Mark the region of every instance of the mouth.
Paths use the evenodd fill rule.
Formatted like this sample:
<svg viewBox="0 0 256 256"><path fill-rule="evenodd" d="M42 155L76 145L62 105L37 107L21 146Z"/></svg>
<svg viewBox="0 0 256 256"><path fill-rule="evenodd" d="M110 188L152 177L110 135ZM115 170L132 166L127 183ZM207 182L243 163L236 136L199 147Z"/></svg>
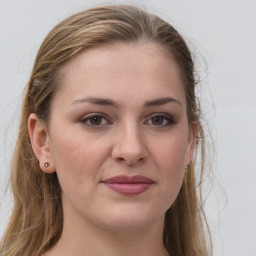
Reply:
<svg viewBox="0 0 256 256"><path fill-rule="evenodd" d="M110 189L121 194L131 195L135 195L140 194L144 192L150 188L154 183L152 180L144 176L139 175L133 176L128 176L120 175L122 176L118 176L112 177L101 182L105 185Z"/></svg>

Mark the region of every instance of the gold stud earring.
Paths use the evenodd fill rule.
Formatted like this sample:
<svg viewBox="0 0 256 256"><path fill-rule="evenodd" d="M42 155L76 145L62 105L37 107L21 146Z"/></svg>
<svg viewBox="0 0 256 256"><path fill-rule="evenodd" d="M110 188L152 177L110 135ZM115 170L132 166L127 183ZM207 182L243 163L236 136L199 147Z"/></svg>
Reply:
<svg viewBox="0 0 256 256"><path fill-rule="evenodd" d="M46 168L49 167L50 163L49 162L45 162L44 165Z"/></svg>
<svg viewBox="0 0 256 256"><path fill-rule="evenodd" d="M185 171L189 170L188 169L188 166L185 166Z"/></svg>

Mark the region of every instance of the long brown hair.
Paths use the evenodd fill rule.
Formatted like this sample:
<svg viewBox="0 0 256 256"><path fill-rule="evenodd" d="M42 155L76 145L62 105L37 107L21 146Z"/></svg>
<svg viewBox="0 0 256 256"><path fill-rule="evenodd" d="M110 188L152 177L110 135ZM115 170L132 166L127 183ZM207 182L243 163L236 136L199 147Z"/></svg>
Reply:
<svg viewBox="0 0 256 256"><path fill-rule="evenodd" d="M211 254L207 241L208 228L202 206L201 188L204 166L204 132L200 120L200 112L195 93L194 65L190 51L181 35L169 24L158 17L132 6L120 5L113 5L94 8L80 12L66 19L59 24L47 35L38 52L27 88L22 108L22 114L17 142L12 161L10 177L14 201L14 206L9 224L2 240L0 250L1 256L40 256L55 245L62 233L63 219L61 189L56 174L46 174L40 170L38 161L33 152L29 137L27 125L28 118L31 113L35 113L47 123L49 118L51 101L59 86L59 74L65 64L80 53L90 48L114 42L137 42L141 40L146 40L159 44L170 52L174 57L179 66L187 102L187 114L189 123L198 122L200 127L198 134L199 138L193 160L188 166L180 192L175 202L166 213L163 242L167 250L171 255L182 256L205 256ZM196 180L195 168L196 158L200 153L201 157L199 171L200 177Z"/></svg>

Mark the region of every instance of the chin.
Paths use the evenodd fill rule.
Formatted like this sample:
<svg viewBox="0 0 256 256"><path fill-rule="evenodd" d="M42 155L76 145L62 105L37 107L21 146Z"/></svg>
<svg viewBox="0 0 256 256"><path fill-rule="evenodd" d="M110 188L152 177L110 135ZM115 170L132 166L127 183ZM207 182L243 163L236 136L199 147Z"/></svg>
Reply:
<svg viewBox="0 0 256 256"><path fill-rule="evenodd" d="M133 207L128 208L126 207L119 207L119 209L115 211L113 209L109 212L104 214L104 218L99 221L100 222L105 226L103 227L110 230L119 231L126 231L139 230L144 229L153 225L156 223L160 222L164 222L164 220L165 212L160 213L160 212L147 211Z"/></svg>

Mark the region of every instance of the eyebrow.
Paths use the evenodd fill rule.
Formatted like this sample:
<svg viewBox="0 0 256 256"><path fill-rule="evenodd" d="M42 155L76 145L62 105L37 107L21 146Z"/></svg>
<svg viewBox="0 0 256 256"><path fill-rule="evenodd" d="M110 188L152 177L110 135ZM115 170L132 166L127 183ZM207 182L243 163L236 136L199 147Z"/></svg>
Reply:
<svg viewBox="0 0 256 256"><path fill-rule="evenodd" d="M178 103L182 108L182 106L181 102L173 98L167 97L163 98L161 98L155 99L151 101L146 101L144 105L145 106L147 107L156 106L164 105L171 102Z"/></svg>
<svg viewBox="0 0 256 256"><path fill-rule="evenodd" d="M116 108L120 108L120 104L110 99L93 97L88 97L90 98L85 98L76 100L70 105L76 105L74 104L82 103L86 102L98 105L109 106L115 107ZM166 98L158 98L150 101L146 101L144 104L145 107L159 106L164 105L168 103L173 102L179 104L182 108L182 106L181 102L173 98L169 97L164 97Z"/></svg>
<svg viewBox="0 0 256 256"><path fill-rule="evenodd" d="M115 107L116 108L120 108L119 104L116 102L110 99L100 98L88 97L90 98L85 98L77 100L76 100L70 105L76 105L74 104L82 103L86 102L98 105L109 106Z"/></svg>

